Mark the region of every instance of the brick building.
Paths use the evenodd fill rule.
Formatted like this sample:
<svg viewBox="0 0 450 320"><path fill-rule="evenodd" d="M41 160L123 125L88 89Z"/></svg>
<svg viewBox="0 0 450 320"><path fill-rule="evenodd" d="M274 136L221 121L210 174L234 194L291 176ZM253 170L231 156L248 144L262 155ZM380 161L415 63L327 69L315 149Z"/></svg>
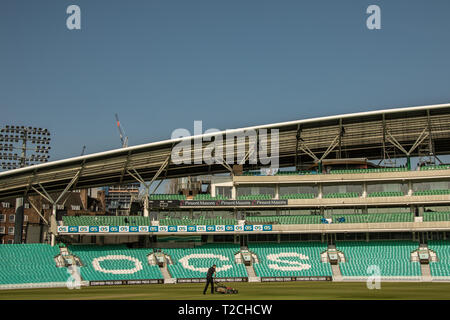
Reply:
<svg viewBox="0 0 450 320"><path fill-rule="evenodd" d="M24 200L24 216L22 228L22 243L30 243L43 242L46 240L49 222L52 211L52 207L50 202L41 196L30 196ZM105 215L105 194L103 190L91 190L83 189L70 192L67 196L62 199L62 204L57 205L57 218L64 215ZM0 244L13 244L17 227L16 218L16 199L12 198L0 201ZM55 200L59 194L55 193L49 195ZM96 193L94 198L92 193Z"/></svg>

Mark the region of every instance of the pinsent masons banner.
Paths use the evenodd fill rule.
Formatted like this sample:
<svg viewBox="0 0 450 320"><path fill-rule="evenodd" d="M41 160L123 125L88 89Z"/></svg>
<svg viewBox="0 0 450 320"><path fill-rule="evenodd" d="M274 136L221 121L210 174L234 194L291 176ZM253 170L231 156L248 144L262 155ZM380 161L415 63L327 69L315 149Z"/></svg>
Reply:
<svg viewBox="0 0 450 320"><path fill-rule="evenodd" d="M188 232L197 233L220 232L251 232L272 231L272 225L197 225L191 226L181 225L175 225L171 226L57 226L58 233L65 234L78 234L82 233L87 234L105 233L116 234L149 233L167 233Z"/></svg>
<svg viewBox="0 0 450 320"><path fill-rule="evenodd" d="M163 208L186 207L224 207L247 206L282 206L288 204L288 200L284 199L285 200L153 200L149 201L150 207L155 208Z"/></svg>

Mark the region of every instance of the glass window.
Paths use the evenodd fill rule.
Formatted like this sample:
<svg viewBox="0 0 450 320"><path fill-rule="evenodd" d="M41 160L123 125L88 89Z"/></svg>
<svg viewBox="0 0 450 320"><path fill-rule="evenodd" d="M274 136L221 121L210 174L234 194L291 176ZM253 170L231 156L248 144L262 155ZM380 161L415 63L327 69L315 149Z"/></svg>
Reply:
<svg viewBox="0 0 450 320"><path fill-rule="evenodd" d="M368 194L378 192L401 192L405 194L408 192L408 184L406 183L371 183L367 184L367 192Z"/></svg>
<svg viewBox="0 0 450 320"><path fill-rule="evenodd" d="M303 194L308 193L312 193L316 195L318 194L318 187L314 185L300 185L296 186L280 186L279 191L279 195L281 196L285 195L302 193Z"/></svg>
<svg viewBox="0 0 450 320"><path fill-rule="evenodd" d="M237 197L243 196L254 195L269 195L273 197L275 196L275 187L273 186L240 186L236 188Z"/></svg>
<svg viewBox="0 0 450 320"><path fill-rule="evenodd" d="M14 227L8 227L8 234L10 235L14 235Z"/></svg>
<svg viewBox="0 0 450 320"><path fill-rule="evenodd" d="M363 187L362 185L354 184L347 184L349 185L341 184L338 184L334 185L324 185L323 188L323 194L325 195L335 193L357 193L362 194Z"/></svg>
<svg viewBox="0 0 450 320"><path fill-rule="evenodd" d="M216 186L216 195L223 196L231 199L232 195L232 187L222 187L218 186L217 188Z"/></svg>

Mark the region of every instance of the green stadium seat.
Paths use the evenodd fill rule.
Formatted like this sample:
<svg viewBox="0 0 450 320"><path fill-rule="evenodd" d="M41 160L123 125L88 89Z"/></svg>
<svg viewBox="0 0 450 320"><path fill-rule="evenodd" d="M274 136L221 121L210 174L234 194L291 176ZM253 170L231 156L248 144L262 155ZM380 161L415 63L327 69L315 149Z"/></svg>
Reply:
<svg viewBox="0 0 450 320"><path fill-rule="evenodd" d="M450 279L450 240L429 240L428 243L428 248L432 250L436 253L438 260L437 262L430 262L430 269L432 278L443 278Z"/></svg>
<svg viewBox="0 0 450 320"><path fill-rule="evenodd" d="M60 254L59 246L52 246L45 244L2 244L0 247L0 284L15 284L38 283L66 282L70 274L65 267L60 268L56 267L55 257Z"/></svg>
<svg viewBox="0 0 450 320"><path fill-rule="evenodd" d="M340 263L341 274L345 277L360 277L369 276L368 267L374 265L380 267L381 277L421 277L420 262L410 262L410 256L411 252L417 249L419 245L417 242L407 241L374 241L370 242L356 241L344 241L336 243L336 249L344 253L346 261Z"/></svg>
<svg viewBox="0 0 450 320"><path fill-rule="evenodd" d="M244 264L239 264L235 262L235 255L240 251L240 246L235 244L208 244L193 248L169 249L162 249L163 252L171 257L173 264L168 266L168 269L173 278L204 278L208 268L215 264L217 265L217 277L248 277Z"/></svg>
<svg viewBox="0 0 450 320"><path fill-rule="evenodd" d="M249 250L257 255L258 259L258 263L253 264L255 272L258 277L278 277L301 276L332 276L332 273L330 264L321 262L321 253L327 250L327 244L316 242L290 242L288 243L249 243Z"/></svg>
<svg viewBox="0 0 450 320"><path fill-rule="evenodd" d="M318 224L322 223L321 220L324 216L316 215L287 215L283 216L250 216L246 217L246 222L249 224Z"/></svg>
<svg viewBox="0 0 450 320"><path fill-rule="evenodd" d="M95 245L70 245L68 248L71 253L79 258L83 265L80 269L82 279L92 281L128 280L163 279L163 276L158 266L148 264L147 256L153 252L152 249L144 248L128 248L124 245L99 246Z"/></svg>

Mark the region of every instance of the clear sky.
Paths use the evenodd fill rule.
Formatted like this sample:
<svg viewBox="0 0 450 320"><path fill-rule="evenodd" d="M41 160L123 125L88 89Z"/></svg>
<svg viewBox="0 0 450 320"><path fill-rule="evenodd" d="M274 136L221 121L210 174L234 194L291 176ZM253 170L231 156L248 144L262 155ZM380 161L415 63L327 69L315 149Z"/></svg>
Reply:
<svg viewBox="0 0 450 320"><path fill-rule="evenodd" d="M203 120L204 128L228 129L245 126L386 108L433 104L450 102L450 1L446 0L357 0L276 0L144 0L140 1L90 0L0 0L0 126L14 124L49 128L53 136L51 160L80 155L83 144L87 146L86 154L121 147L113 114L118 113L131 145L167 139L175 128L193 129L193 120ZM68 30L66 26L66 9L71 3L81 7L81 30ZM366 9L371 3L381 7L381 30L368 30L366 26Z"/></svg>

